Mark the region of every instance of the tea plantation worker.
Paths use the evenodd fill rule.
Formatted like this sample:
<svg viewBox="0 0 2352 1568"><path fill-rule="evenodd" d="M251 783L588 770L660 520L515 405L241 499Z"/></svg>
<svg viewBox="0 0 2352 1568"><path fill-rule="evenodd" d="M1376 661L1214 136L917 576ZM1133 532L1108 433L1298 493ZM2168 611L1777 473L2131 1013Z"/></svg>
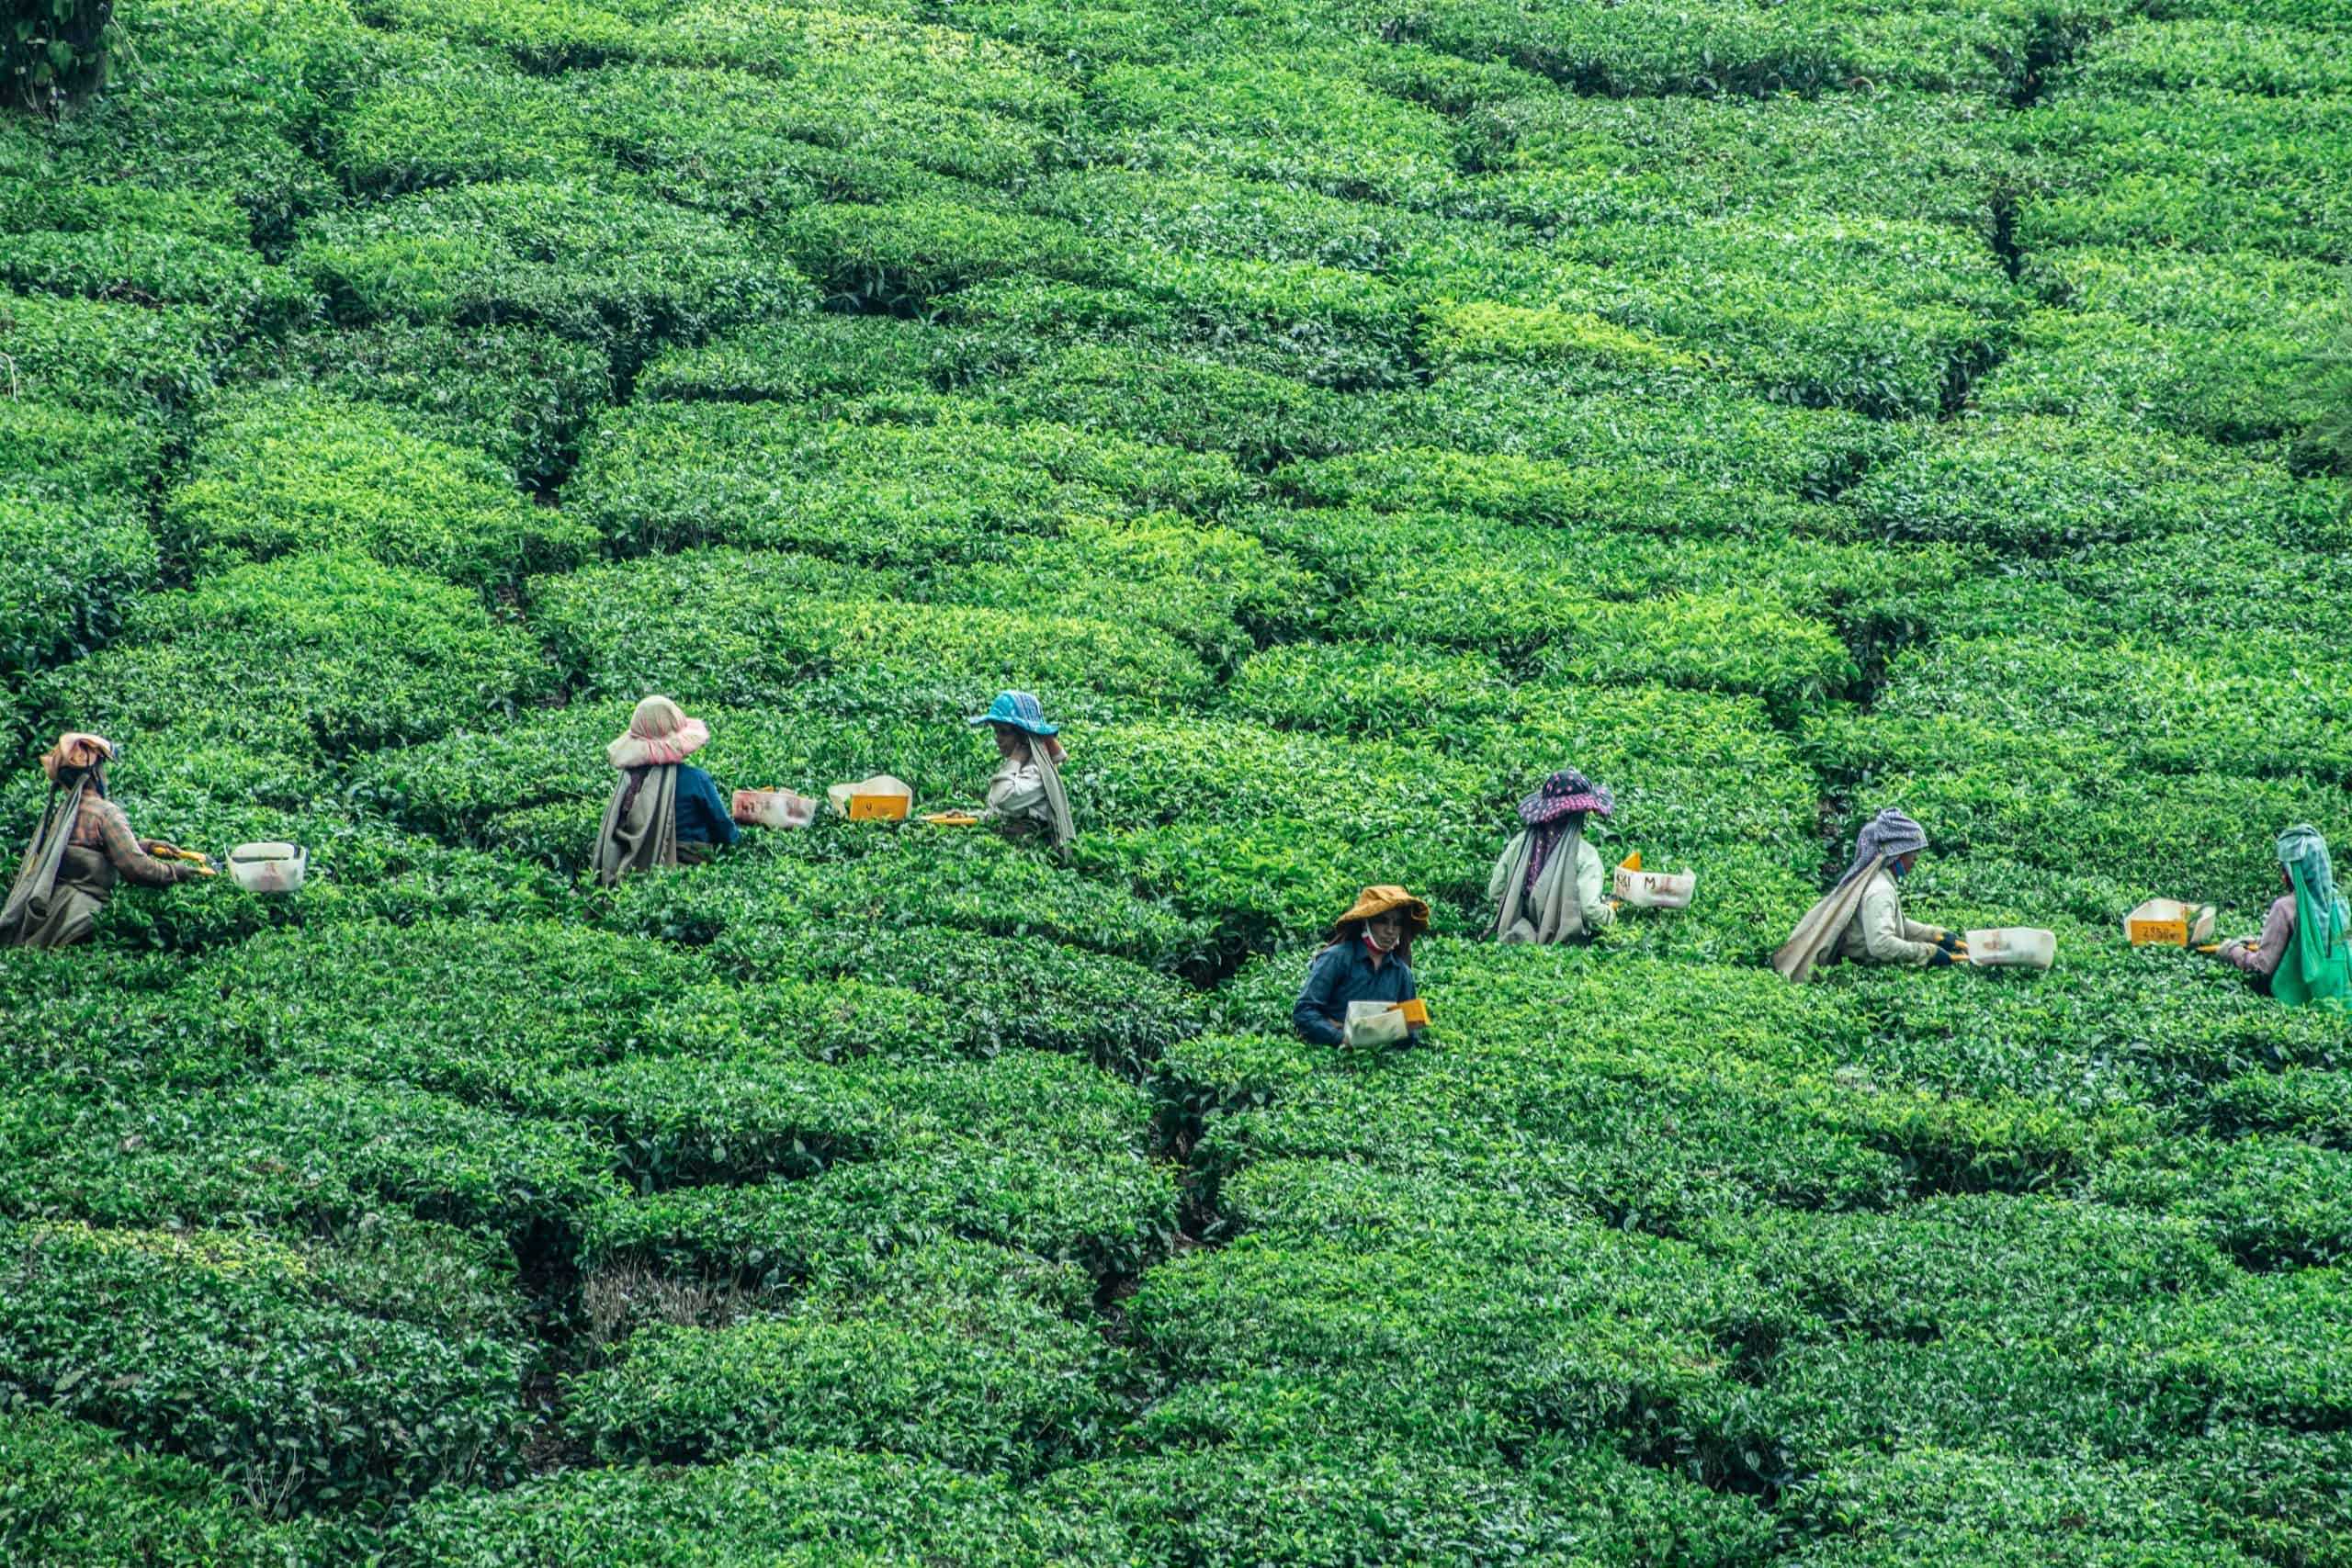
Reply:
<svg viewBox="0 0 2352 1568"><path fill-rule="evenodd" d="M107 772L116 751L109 741L94 734L68 731L40 760L52 787L40 824L0 913L0 944L42 948L61 947L85 941L93 932L97 914L120 879L159 887L213 874L208 866L159 860L148 852L164 846L133 837L124 811L108 797Z"/></svg>
<svg viewBox="0 0 2352 1568"><path fill-rule="evenodd" d="M1897 883L1910 871L1928 841L1923 829L1898 807L1881 810L1858 834L1853 859L1834 888L1809 910L1773 958L1774 968L1793 983L1808 978L1818 963L1840 960L1903 965L1948 967L1966 955L1954 933L1911 921L1902 910Z"/></svg>
<svg viewBox="0 0 2352 1568"><path fill-rule="evenodd" d="M1018 836L1042 835L1057 853L1066 857L1076 832L1058 768L1067 760L1057 726L1046 721L1037 696L1028 692L1008 691L998 694L987 713L968 719L972 727L988 726L992 729L1001 761L987 791L984 816L1008 833Z"/></svg>
<svg viewBox="0 0 2352 1568"><path fill-rule="evenodd" d="M1571 767L1556 772L1516 807L1524 828L1506 845L1491 874L1487 896L1498 903L1491 934L1503 942L1553 943L1593 935L1613 923L1616 905L1603 897L1601 857L1583 837L1588 815L1608 818L1614 812L1612 794Z"/></svg>
<svg viewBox="0 0 2352 1568"><path fill-rule="evenodd" d="M668 697L651 694L638 704L627 731L607 746L607 760L619 774L605 813L594 856L599 885L613 886L624 874L703 861L719 845L733 845L741 836L707 773L683 761L708 742L707 726L688 716Z"/></svg>
<svg viewBox="0 0 2352 1568"><path fill-rule="evenodd" d="M2219 956L2245 972L2254 989L2293 1006L2315 1005L2343 1011L2352 1000L2352 951L2346 946L2352 921L2333 880L2330 858L2324 838L2309 824L2285 829L2275 842L2283 893L2271 904L2259 939L2241 939L2222 946Z"/></svg>
<svg viewBox="0 0 2352 1568"><path fill-rule="evenodd" d="M1293 1013L1296 1032L1308 1042L1336 1045L1342 1043L1350 1002L1363 1000L1403 1002L1419 996L1409 961L1411 942L1429 927L1429 907L1398 886L1363 887L1354 905L1337 920L1329 943L1312 961ZM1424 1032L1417 1026L1408 1032L1417 1042Z"/></svg>

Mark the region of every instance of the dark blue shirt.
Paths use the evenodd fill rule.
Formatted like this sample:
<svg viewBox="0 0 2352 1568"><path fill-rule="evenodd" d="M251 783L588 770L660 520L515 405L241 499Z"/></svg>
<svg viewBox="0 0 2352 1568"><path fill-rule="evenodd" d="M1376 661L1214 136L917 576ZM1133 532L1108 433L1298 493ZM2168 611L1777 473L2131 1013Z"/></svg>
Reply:
<svg viewBox="0 0 2352 1568"><path fill-rule="evenodd" d="M1400 955L1389 955L1375 969L1363 938L1352 934L1344 941L1325 949L1313 960L1294 1010L1294 1021L1299 1034L1307 1041L1334 1045L1341 1043L1349 1004L1354 1000L1405 1001L1418 997L1413 973Z"/></svg>
<svg viewBox="0 0 2352 1568"><path fill-rule="evenodd" d="M675 804L676 836L681 842L733 845L741 834L709 774L698 768L682 763L677 769Z"/></svg>

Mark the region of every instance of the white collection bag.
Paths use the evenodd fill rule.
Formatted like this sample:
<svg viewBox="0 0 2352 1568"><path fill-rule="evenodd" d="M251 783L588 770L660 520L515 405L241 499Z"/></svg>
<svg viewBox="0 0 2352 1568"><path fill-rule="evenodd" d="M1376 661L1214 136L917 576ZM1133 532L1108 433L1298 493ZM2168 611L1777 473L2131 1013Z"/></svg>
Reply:
<svg viewBox="0 0 2352 1568"><path fill-rule="evenodd" d="M1343 1043L1351 1047L1387 1044L1405 1041L1409 1032L1402 1004L1375 1000L1357 1000L1350 1002L1343 1030Z"/></svg>

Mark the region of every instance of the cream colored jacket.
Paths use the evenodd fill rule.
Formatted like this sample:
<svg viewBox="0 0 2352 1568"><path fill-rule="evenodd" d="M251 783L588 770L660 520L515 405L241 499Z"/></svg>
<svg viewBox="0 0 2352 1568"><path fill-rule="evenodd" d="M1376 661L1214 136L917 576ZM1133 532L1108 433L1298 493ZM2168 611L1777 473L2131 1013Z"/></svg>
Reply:
<svg viewBox="0 0 2352 1568"><path fill-rule="evenodd" d="M1868 883L1859 912L1838 937L1835 951L1843 961L1896 964L1925 965L1933 959L1942 931L1910 920L1903 912L1896 881L1883 866Z"/></svg>
<svg viewBox="0 0 2352 1568"><path fill-rule="evenodd" d="M1004 759L991 778L984 799L989 813L1006 818L1035 817L1049 822L1050 813L1046 805L1046 795L1040 771L1034 761Z"/></svg>

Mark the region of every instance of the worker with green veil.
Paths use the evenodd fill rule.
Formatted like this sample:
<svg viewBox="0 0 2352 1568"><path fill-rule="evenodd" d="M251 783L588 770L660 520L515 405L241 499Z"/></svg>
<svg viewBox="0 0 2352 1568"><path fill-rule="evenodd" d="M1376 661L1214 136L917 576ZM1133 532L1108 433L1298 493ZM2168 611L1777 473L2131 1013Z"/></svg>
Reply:
<svg viewBox="0 0 2352 1568"><path fill-rule="evenodd" d="M2246 973L2255 989L2292 1006L2320 1006L2341 1011L2352 1008L2352 917L2334 883L2328 850L2321 833L2307 824L2286 829L2275 842L2283 891L2270 907L2260 938L2239 939L2222 947L2220 956Z"/></svg>

